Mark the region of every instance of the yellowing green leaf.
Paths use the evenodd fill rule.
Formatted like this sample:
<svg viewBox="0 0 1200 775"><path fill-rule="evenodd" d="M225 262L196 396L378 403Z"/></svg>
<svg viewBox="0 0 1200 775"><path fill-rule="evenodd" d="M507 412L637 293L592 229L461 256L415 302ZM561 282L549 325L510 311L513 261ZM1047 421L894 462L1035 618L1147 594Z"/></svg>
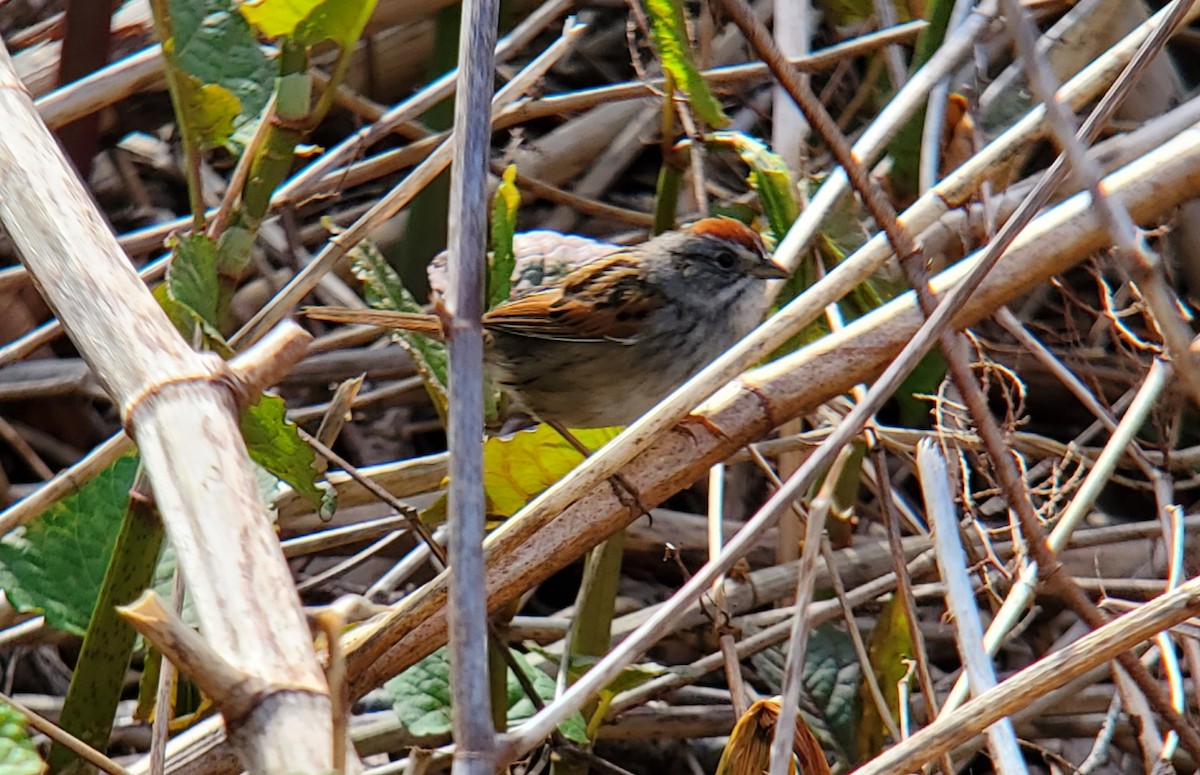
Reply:
<svg viewBox="0 0 1200 775"><path fill-rule="evenodd" d="M663 66L680 89L688 96L691 107L710 126L720 128L728 125L731 121L709 89L692 57L687 33L682 0L645 0L646 8L651 20L651 34Z"/></svg>
<svg viewBox="0 0 1200 775"><path fill-rule="evenodd" d="M504 172L494 198L492 229L492 258L488 276L488 307L495 306L510 296L512 274L515 266L515 258L513 250L513 239L516 226L517 212L521 199L519 190L515 183L517 169L515 164L510 164Z"/></svg>
<svg viewBox="0 0 1200 775"><path fill-rule="evenodd" d="M556 482L583 460L583 456L552 428L541 425L534 429L520 432L505 438L491 437L484 442L484 486L489 505L489 513L502 516L511 516L533 498ZM620 433L620 428L573 430L573 435L589 449L596 450Z"/></svg>
<svg viewBox="0 0 1200 775"><path fill-rule="evenodd" d="M904 661L912 656L913 648L904 608L894 595L879 614L876 627L872 632L868 649L871 665L882 694L893 717L898 716L899 683L909 671ZM887 740L887 731L864 680L860 686L861 706L861 715L857 729L858 744L857 748L860 759L865 761L882 750Z"/></svg>
<svg viewBox="0 0 1200 775"><path fill-rule="evenodd" d="M249 23L269 38L291 36L295 43L310 45L327 39L333 41L345 50L356 41L375 7L375 0L255 0L241 5L240 10Z"/></svg>
<svg viewBox="0 0 1200 775"><path fill-rule="evenodd" d="M241 112L241 101L224 87L217 84L205 84L193 76L182 74L179 79L181 116L182 124L194 145L203 149L222 147L234 131L234 122Z"/></svg>
<svg viewBox="0 0 1200 775"><path fill-rule="evenodd" d="M749 168L748 183L756 191L775 240L780 241L799 214L800 207L796 192L796 186L784 161L761 141L740 132L718 132L713 134L710 144L728 148L734 151Z"/></svg>
<svg viewBox="0 0 1200 775"><path fill-rule="evenodd" d="M167 67L178 76L189 76L197 80L192 85L180 84L181 94L176 95L185 110L180 120L189 139L206 130L208 141L203 147L216 147L223 144L228 136L223 119L233 110L231 121L234 130L244 127L260 114L274 85L275 68L262 49L253 31L242 16L235 11L234 0L167 0L172 38L164 43ZM200 127L189 127L196 103L202 107L200 118L205 119ZM218 85L227 92L194 93L201 84Z"/></svg>
<svg viewBox="0 0 1200 775"><path fill-rule="evenodd" d="M272 38L290 35L299 23L305 19L314 8L321 4L325 0L252 0L241 5L239 9L248 22L264 35Z"/></svg>

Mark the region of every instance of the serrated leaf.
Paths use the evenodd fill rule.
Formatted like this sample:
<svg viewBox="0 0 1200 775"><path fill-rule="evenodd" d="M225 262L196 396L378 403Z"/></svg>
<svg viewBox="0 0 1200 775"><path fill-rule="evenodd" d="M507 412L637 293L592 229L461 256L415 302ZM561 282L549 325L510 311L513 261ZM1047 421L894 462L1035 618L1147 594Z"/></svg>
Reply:
<svg viewBox="0 0 1200 775"><path fill-rule="evenodd" d="M6 702L0 701L0 775L39 775L46 771L46 766L39 756L27 730L25 717L15 708Z"/></svg>
<svg viewBox="0 0 1200 775"><path fill-rule="evenodd" d="M766 144L741 132L715 132L708 144L727 147L734 151L749 168L748 183L756 191L776 243L782 239L800 213L800 206L791 174L782 158L768 148Z"/></svg>
<svg viewBox="0 0 1200 775"><path fill-rule="evenodd" d="M50 626L75 635L83 635L94 608L123 518L138 465L137 457L131 455L120 458L73 494L53 505L32 522L0 537L0 586L17 609L24 612L42 612Z"/></svg>
<svg viewBox="0 0 1200 775"><path fill-rule="evenodd" d="M195 346L203 345L227 359L232 358L235 353L218 331L188 306L181 303L172 298L168 285L164 283L155 287L152 294L180 334Z"/></svg>
<svg viewBox="0 0 1200 775"><path fill-rule="evenodd" d="M814 629L810 635L803 674L800 710L808 727L816 736L826 750L833 752L839 761L848 764L853 762L854 724L858 716L858 691L861 669L848 635L833 625L826 624ZM751 661L770 691L781 692L787 644L766 649L752 657Z"/></svg>
<svg viewBox="0 0 1200 775"><path fill-rule="evenodd" d="M296 426L286 419L286 407L281 397L263 394L257 402L242 412L239 425L251 459L272 474L283 480L299 494L307 499L324 519L331 517L336 506L331 489L318 487L313 450L300 438Z"/></svg>
<svg viewBox="0 0 1200 775"><path fill-rule="evenodd" d="M219 325L221 311L216 244L204 234L191 233L173 238L173 253L167 275L167 287L172 299L186 307L200 319L215 327Z"/></svg>
<svg viewBox="0 0 1200 775"><path fill-rule="evenodd" d="M449 734L452 728L451 709L450 668L447 650L444 646L386 683L383 688L391 696L394 710L400 722L410 734L417 736L440 736ZM526 696L516 676L510 671L506 683L509 722L516 722L531 717L537 710ZM513 652L514 659L529 679L540 698L547 701L553 699L555 692L555 681L531 665L521 654ZM576 712L558 727L564 736L575 742L587 743L582 716Z"/></svg>
<svg viewBox="0 0 1200 775"><path fill-rule="evenodd" d="M488 274L487 289L488 307L492 307L509 298L515 262L513 247L513 238L515 233L517 214L521 199L519 190L515 183L517 168L515 164L511 164L505 169L494 197L492 227L492 257Z"/></svg>
<svg viewBox="0 0 1200 775"><path fill-rule="evenodd" d="M417 736L435 736L448 734L452 730L451 709L451 697L449 681L450 670L447 651L444 647L434 652L386 683L383 688L391 695L394 710L400 722L410 734Z"/></svg>
<svg viewBox="0 0 1200 775"><path fill-rule="evenodd" d="M490 515L511 516L533 498L556 482L583 460L583 456L554 429L546 425L540 425L533 429L518 432L508 437L491 437L484 441L484 486ZM594 451L619 434L620 428L574 429L572 434L587 448Z"/></svg>
<svg viewBox="0 0 1200 775"><path fill-rule="evenodd" d="M233 0L170 0L168 5L173 38L166 45L168 65L178 68L187 83L180 98L185 113L181 120L189 136L202 140L200 147L211 148L224 144L235 129L251 121L262 111L274 86L275 69L262 51L253 32L243 17L235 11Z"/></svg>
<svg viewBox="0 0 1200 775"><path fill-rule="evenodd" d="M290 37L296 44L309 45L328 39L347 50L357 39L375 7L375 0L256 0L240 5L241 14L266 37Z"/></svg>
<svg viewBox="0 0 1200 775"><path fill-rule="evenodd" d="M665 71L669 72L678 88L688 96L691 107L710 126L720 128L728 125L731 121L709 89L693 59L687 34L683 4L682 0L644 0L651 22L651 35Z"/></svg>
<svg viewBox="0 0 1200 775"><path fill-rule="evenodd" d="M403 285L399 277L379 252L370 243L361 243L351 251L354 275L364 283L366 301L372 308L411 312L422 312L421 307ZM419 335L398 331L393 334L395 339L411 356L440 415L444 418L448 409L447 373L448 363L445 346L438 342Z"/></svg>
<svg viewBox="0 0 1200 775"><path fill-rule="evenodd" d="M899 604L897 596L893 595L878 616L868 644L868 655L880 690L893 718L898 715L899 683L909 671L904 661L912 657L913 648L904 607ZM881 751L888 741L887 729L874 702L870 698L869 690L864 680L860 685L860 698L861 716L857 728L857 751L861 761L868 759Z"/></svg>

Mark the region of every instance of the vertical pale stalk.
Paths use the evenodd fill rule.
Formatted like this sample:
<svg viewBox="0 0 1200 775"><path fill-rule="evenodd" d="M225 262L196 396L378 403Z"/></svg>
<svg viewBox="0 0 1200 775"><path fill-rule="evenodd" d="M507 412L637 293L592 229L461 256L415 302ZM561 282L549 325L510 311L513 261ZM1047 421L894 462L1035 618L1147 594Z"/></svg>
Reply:
<svg viewBox="0 0 1200 775"><path fill-rule="evenodd" d="M917 463L921 488L926 506L926 512L933 524L933 532L938 564L945 591L946 604L955 628L956 641L973 696L978 696L995 687L997 680L990 657L982 647L983 630L972 584L968 575L968 561L959 536L957 515L946 463L940 451L930 439L923 439L917 446ZM1011 720L1006 717L989 727L986 732L995 770L1003 775L1019 775L1027 772Z"/></svg>
<svg viewBox="0 0 1200 775"><path fill-rule="evenodd" d="M449 634L452 675L453 728L457 748L452 771L457 775L490 775L495 769L495 737L489 705L486 590L482 544L485 530L485 508L482 479L483 397L483 314L487 221L487 181L494 60L498 18L498 0L464 0L459 45L459 64L453 138L453 158L448 233L450 285L445 300L448 315L450 487L448 505L450 532Z"/></svg>
<svg viewBox="0 0 1200 775"><path fill-rule="evenodd" d="M782 86L776 86L773 95L771 146L784 160L789 170L795 175L802 172L806 155L805 150L810 130L808 122ZM811 0L774 0L774 36L779 47L787 57L801 57L809 54L811 50L811 39L815 25L814 14ZM800 76L806 80L809 76Z"/></svg>

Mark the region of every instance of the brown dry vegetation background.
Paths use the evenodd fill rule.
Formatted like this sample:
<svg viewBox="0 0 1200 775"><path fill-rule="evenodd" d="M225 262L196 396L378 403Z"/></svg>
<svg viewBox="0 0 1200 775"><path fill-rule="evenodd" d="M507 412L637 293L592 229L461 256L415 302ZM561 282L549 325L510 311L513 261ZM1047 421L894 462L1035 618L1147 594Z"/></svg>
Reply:
<svg viewBox="0 0 1200 775"><path fill-rule="evenodd" d="M1191 343L1200 266L1197 62L1200 34L1185 22L1085 151L1094 168L1067 177L1041 209L1043 217L956 318L967 337L942 339L967 371L930 356L837 459L827 487L805 486L795 509L755 535L724 586L660 628L644 661L650 684L620 688L591 748L556 740L524 752L514 768L675 773L715 772L741 710L782 693L800 586L808 662L801 687L801 717L835 772L849 772L929 723L947 703L968 652L990 664L1000 683L1077 642L1107 619L1132 612L1200 572L1194 539L1200 448L1200 368ZM491 601L506 641L532 658L560 654L576 613L586 550L624 530L610 632L614 644L643 624L711 557L714 531L729 539L834 430L920 324L907 280L946 270L939 292L962 276L960 260L985 247L1058 155L1057 128L1027 118L1040 103L1004 21L984 24L926 114L927 88L912 102L936 123L922 142L919 123L881 152L863 156L893 209L925 208L900 220L925 248L906 276L896 258L880 262L869 283L776 351L777 364L752 372L705 407L704 418L669 430L623 470L654 510L635 520L602 481L557 507L564 515L494 543L489 555ZM503 2L501 29L528 31L498 64L498 87L561 37L568 14L588 26L563 57L494 123L493 171L515 163L522 200L517 223L631 243L649 235L663 164L680 168L679 222L720 211L769 227L738 156L697 145L689 158L672 146L706 131L682 96L663 104L659 60L639 1ZM157 72L116 73L92 86L97 104L64 120L50 97L66 81L148 47L154 36L148 8L134 1L118 7L111 30L62 41L70 13L86 19L84 4L0 0L0 31L21 77L137 267L156 259L190 207L171 102ZM377 632L351 644L349 734L368 771L392 761L442 769L449 760L416 753L448 744L448 732L422 732L383 683L445 642L443 583L394 509L355 487L331 464L340 504L331 522L290 494L277 501L278 526L303 603L315 608L347 597L392 608ZM1194 772L1200 644L1194 610L1118 649L1143 668L1133 680L1112 653L1068 682L1034 678L1003 706L1028 772ZM297 423L315 434L337 384L364 378L333 449L415 509L436 513L445 485L444 427L410 356L378 332L305 322L316 343L275 386ZM120 429L119 413L69 339L42 328L52 311L16 269L0 271L0 502L11 508ZM337 234L402 181L428 155L453 114L444 102L403 121L342 162L304 197L270 211L231 301L232 330L247 322ZM851 143L878 130L908 80L934 4L812 0L812 27L776 34L790 55L841 47L804 65L816 96ZM332 109L293 166L300 171L454 65L459 6L436 0L379 0ZM762 140L792 169L802 199L818 202L835 164L829 141L790 114L791 99L765 69L713 82L734 130ZM1164 5L1133 0L1028 0L1021 5L1040 30L1041 73L1057 85L1099 61ZM1 689L38 714L58 718L80 642L8 603L0 611ZM447 180L439 177L369 238L422 300L427 262L445 246ZM1037 587L989 659L947 600L953 555L933 548L931 502L948 498L967 560L958 567L985 629L1028 579ZM816 222L821 235L785 258L813 281L845 256L890 254L862 200L846 197ZM703 69L760 60L716 1L686 5L696 61ZM1011 761L996 765L1005 730L940 739L919 762L947 772L1019 772ZM107 752L141 772L151 732L135 708L145 651L136 652ZM306 303L358 305L362 287L345 259L306 297ZM220 149L205 155L201 172L211 208L219 203L237 159ZM1080 119L1094 109L1134 47L1110 71L1066 100ZM1124 166L1104 190L1125 192L1112 210L1071 195ZM167 765L173 772L228 771L229 762L213 755ZM790 28L806 0L751 3L766 22L783 7ZM938 157L924 174L953 183L924 199L916 158ZM945 458L946 474L918 465L922 440ZM1070 516L1062 533L1053 575L1041 543ZM1125 211L1144 227L1144 240L1119 240ZM804 543L807 518L827 528L818 548ZM0 263L18 266L15 245L0 236ZM978 388L964 397L964 373Z"/></svg>

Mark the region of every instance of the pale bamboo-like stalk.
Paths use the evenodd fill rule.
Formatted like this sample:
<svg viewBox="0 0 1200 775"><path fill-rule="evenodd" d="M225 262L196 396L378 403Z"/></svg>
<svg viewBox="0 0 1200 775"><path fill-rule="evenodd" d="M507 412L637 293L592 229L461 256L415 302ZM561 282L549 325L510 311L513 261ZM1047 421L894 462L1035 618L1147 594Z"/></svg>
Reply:
<svg viewBox="0 0 1200 775"><path fill-rule="evenodd" d="M487 241L487 204L493 74L499 0L463 0L458 54L457 95L455 106L448 230L449 285L444 300L447 319L446 339L449 365L448 438L450 485L448 499L450 582L449 610L452 717L456 748L452 770L455 775L491 775L497 768L488 668L488 620L483 549L486 506L483 485L484 388L483 369L483 315Z"/></svg>
<svg viewBox="0 0 1200 775"><path fill-rule="evenodd" d="M932 528L940 576L945 587L945 598L956 632L956 643L973 695L977 696L994 687L997 682L990 655L981 647L983 630L973 588L968 573L968 561L960 539L950 475L941 452L931 439L924 439L917 445L917 463L921 488ZM1016 775L1027 772L1011 719L1005 718L988 728L987 733L994 768L1003 775Z"/></svg>
<svg viewBox="0 0 1200 775"><path fill-rule="evenodd" d="M771 147L782 157L788 168L797 179L802 178L807 157L807 144L811 130L808 122L781 86L776 85L773 91L772 128ZM811 0L775 0L773 33L779 47L786 57L808 56L812 48L812 40L817 24L817 16Z"/></svg>
<svg viewBox="0 0 1200 775"><path fill-rule="evenodd" d="M183 570L208 642L233 669L269 688L231 731L235 749L248 769L255 772L300 772L333 770L329 694L289 573L256 488L255 479L238 426L237 409L259 385L249 385L241 377L259 369L254 364L240 374L213 354L197 353L182 339L127 260L106 223L37 114L31 99L18 80L6 50L0 45L0 112L5 128L0 134L0 219L41 290L100 381L120 409L125 426L137 442L159 508ZM268 340L264 348L295 358L296 335L307 336L294 327L284 341Z"/></svg>

